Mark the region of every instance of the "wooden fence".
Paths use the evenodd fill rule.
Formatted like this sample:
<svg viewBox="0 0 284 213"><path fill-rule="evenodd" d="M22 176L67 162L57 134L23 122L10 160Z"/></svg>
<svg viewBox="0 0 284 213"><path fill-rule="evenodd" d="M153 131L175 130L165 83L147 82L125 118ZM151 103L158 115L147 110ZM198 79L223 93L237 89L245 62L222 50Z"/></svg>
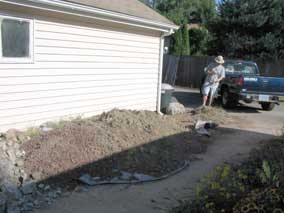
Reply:
<svg viewBox="0 0 284 213"><path fill-rule="evenodd" d="M176 79L176 75L178 70L179 64L179 62L180 58L176 56L168 55L164 55L163 66L163 74L162 79L163 83L167 83L171 85L175 85Z"/></svg>
<svg viewBox="0 0 284 213"><path fill-rule="evenodd" d="M276 61L272 61L256 60L257 65L258 64L260 71L261 75L265 76L278 77L284 77L284 60Z"/></svg>
<svg viewBox="0 0 284 213"><path fill-rule="evenodd" d="M214 60L214 57L204 56L187 56L179 57L168 55L164 57L163 80L165 82L172 84L172 85L185 86L192 88L200 88L201 80L204 74L204 68L210 63ZM280 61L271 61L255 60L259 67L262 76L280 77L284 77L284 60ZM171 77L175 76L175 82L172 77L170 82L167 77L171 76Z"/></svg>

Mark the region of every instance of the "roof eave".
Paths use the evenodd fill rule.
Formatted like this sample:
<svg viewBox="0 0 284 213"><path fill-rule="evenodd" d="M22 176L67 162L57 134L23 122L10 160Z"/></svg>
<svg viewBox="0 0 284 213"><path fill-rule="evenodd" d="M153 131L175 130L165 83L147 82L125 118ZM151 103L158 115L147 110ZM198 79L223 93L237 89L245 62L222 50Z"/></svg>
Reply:
<svg viewBox="0 0 284 213"><path fill-rule="evenodd" d="M171 25L166 23L157 22L142 18L128 15L111 11L101 9L87 6L58 0L0 0L0 2L10 3L11 4L30 7L34 8L47 10L57 12L65 13L80 16L102 20L107 21L119 23L145 28L156 30L164 32L171 32L178 29L179 27L175 25Z"/></svg>

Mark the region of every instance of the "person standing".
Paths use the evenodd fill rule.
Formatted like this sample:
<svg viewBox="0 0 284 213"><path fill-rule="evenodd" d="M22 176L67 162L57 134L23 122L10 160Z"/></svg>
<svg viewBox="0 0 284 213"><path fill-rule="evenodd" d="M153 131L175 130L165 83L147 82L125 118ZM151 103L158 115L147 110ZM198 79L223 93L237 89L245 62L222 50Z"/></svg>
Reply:
<svg viewBox="0 0 284 213"><path fill-rule="evenodd" d="M223 65L225 62L222 56L219 56L215 58L215 63L210 64L207 68L206 71L206 77L204 83L202 87L203 101L203 105L201 106L206 106L207 101L208 99L209 93L211 94L211 98L209 102L209 106L211 106L213 98L218 88L220 81L222 81L225 77L225 69Z"/></svg>

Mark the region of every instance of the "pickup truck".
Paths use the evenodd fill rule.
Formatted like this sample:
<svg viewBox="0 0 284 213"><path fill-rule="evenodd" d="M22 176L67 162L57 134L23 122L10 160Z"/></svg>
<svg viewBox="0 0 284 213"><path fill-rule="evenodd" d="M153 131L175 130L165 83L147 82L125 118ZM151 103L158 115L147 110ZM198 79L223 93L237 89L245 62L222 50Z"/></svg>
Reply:
<svg viewBox="0 0 284 213"><path fill-rule="evenodd" d="M258 102L261 106L263 110L270 111L274 108L276 104L279 104L280 98L284 96L284 78L266 77L260 76L260 72L256 63L250 61L234 60L226 60L224 65L226 72L226 78L220 84L218 89L218 93L221 97L221 103L224 108L232 108L236 106L240 100L244 101L246 103Z"/></svg>

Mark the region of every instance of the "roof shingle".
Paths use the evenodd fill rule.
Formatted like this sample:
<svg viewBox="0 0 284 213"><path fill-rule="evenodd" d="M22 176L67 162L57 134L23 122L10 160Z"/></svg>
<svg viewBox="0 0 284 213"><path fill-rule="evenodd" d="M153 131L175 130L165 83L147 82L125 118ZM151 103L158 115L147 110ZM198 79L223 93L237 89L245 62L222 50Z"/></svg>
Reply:
<svg viewBox="0 0 284 213"><path fill-rule="evenodd" d="M65 1L73 3L97 8L115 12L141 18L158 22L171 25L175 24L169 20L144 4L137 0L63 0Z"/></svg>

